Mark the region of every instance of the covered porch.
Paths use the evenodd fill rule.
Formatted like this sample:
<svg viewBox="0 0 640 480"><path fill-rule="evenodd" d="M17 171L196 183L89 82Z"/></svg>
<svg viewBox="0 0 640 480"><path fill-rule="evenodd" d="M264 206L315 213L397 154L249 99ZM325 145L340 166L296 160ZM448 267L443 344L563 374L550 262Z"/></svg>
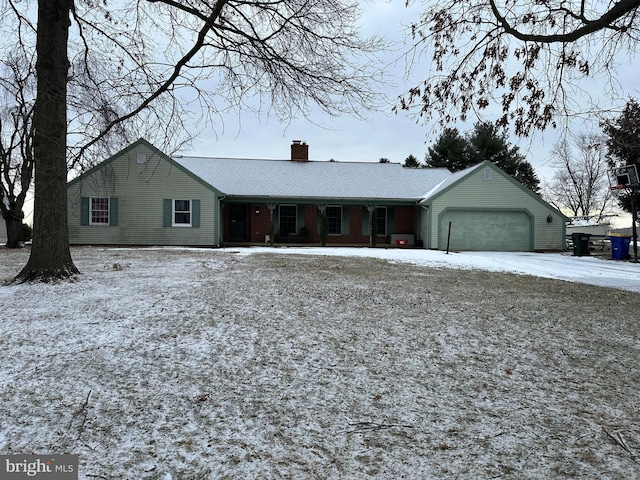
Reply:
<svg viewBox="0 0 640 480"><path fill-rule="evenodd" d="M416 223L420 217L417 213L418 206L411 204L373 204L351 203L334 204L316 203L301 203L284 200L280 202L244 201L223 201L221 210L222 232L222 241L225 246L276 245L300 245L319 246L324 245L357 246L389 246L412 247L420 243L414 232L420 231Z"/></svg>

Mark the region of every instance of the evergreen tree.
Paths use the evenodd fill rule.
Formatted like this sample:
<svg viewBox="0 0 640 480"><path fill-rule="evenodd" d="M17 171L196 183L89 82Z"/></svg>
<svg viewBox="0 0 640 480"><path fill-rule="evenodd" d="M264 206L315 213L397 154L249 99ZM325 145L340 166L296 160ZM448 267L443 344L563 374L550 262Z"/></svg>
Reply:
<svg viewBox="0 0 640 480"><path fill-rule="evenodd" d="M534 193L539 193L539 180L531 164L525 160L525 156L519 152L519 147L510 145L505 131L500 129L494 124L490 122L479 122L475 124L474 129L468 137L467 148L466 152L471 166L489 160Z"/></svg>
<svg viewBox="0 0 640 480"><path fill-rule="evenodd" d="M405 161L403 165L405 168L418 168L422 165L421 164L414 155L410 154L405 160Z"/></svg>
<svg viewBox="0 0 640 480"><path fill-rule="evenodd" d="M510 148L507 139L506 133L502 131L494 124L490 122L479 122L474 125L473 131L468 135L467 144L467 155L469 158L470 165L475 165L483 161L488 160L495 164L506 171L510 166L514 166L520 160L524 158L518 151L517 147Z"/></svg>
<svg viewBox="0 0 640 480"><path fill-rule="evenodd" d="M539 194L539 180L532 166L519 151L519 147L510 145L505 131L500 129L494 124L490 122L479 122L474 125L473 131L463 137L456 128L447 128L432 148L431 146L425 156L427 167L446 167L452 172L460 171L487 160L493 163L526 187Z"/></svg>
<svg viewBox="0 0 640 480"><path fill-rule="evenodd" d="M437 168L446 168L453 172L462 170L471 166L466 151L467 145L467 141L459 132L457 128L446 128L433 146L428 148L428 152L425 156L425 162L428 167Z"/></svg>
<svg viewBox="0 0 640 480"><path fill-rule="evenodd" d="M605 121L601 123L604 133L607 138L606 142L607 152L607 161L611 168L627 165L636 164L638 170L640 170L640 105L636 99L629 99L623 111L619 117ZM631 203L629 194L624 194L620 196L620 203L623 209L627 211L631 211ZM636 191L636 205L640 205L640 196Z"/></svg>
<svg viewBox="0 0 640 480"><path fill-rule="evenodd" d="M532 165L527 160L523 160L515 165L515 168L512 172L505 170L506 172L524 186L537 194L540 194L540 181Z"/></svg>
<svg viewBox="0 0 640 480"><path fill-rule="evenodd" d="M623 111L620 116L614 119L604 121L601 125L607 138L606 144L608 152L608 162L612 168L624 165L640 163L640 105L636 99L630 99L625 106Z"/></svg>

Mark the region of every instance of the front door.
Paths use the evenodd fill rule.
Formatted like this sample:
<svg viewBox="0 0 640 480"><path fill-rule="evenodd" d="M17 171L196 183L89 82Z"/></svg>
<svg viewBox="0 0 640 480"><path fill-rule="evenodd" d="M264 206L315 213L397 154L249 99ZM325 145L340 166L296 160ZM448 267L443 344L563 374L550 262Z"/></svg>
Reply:
<svg viewBox="0 0 640 480"><path fill-rule="evenodd" d="M246 231L247 213L247 205L231 204L229 207L230 212L229 221L230 221L229 228L230 237L229 241L235 242L246 241L247 239Z"/></svg>

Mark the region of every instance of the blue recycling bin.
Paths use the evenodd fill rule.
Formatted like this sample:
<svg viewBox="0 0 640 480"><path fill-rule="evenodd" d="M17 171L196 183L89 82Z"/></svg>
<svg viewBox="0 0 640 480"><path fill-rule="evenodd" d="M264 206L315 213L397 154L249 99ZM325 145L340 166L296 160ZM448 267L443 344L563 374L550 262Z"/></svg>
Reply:
<svg viewBox="0 0 640 480"><path fill-rule="evenodd" d="M627 259L629 251L629 246L631 238L630 236L620 235L610 235L611 247L611 259L623 260Z"/></svg>

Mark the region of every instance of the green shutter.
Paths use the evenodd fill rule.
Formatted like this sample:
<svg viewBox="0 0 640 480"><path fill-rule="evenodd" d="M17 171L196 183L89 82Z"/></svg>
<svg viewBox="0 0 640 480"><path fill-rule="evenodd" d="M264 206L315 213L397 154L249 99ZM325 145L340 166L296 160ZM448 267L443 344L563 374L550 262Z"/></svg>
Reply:
<svg viewBox="0 0 640 480"><path fill-rule="evenodd" d="M171 227L173 222L172 221L172 199L164 199L163 202L163 226L166 227Z"/></svg>
<svg viewBox="0 0 640 480"><path fill-rule="evenodd" d="M89 225L89 197L81 197L80 208L80 224L83 225Z"/></svg>
<svg viewBox="0 0 640 480"><path fill-rule="evenodd" d="M395 224L395 220L394 207L387 207L387 235L390 235L394 233Z"/></svg>
<svg viewBox="0 0 640 480"><path fill-rule="evenodd" d="M113 197L109 199L109 225L112 226L117 226L118 224L118 198L113 198Z"/></svg>
<svg viewBox="0 0 640 480"><path fill-rule="evenodd" d="M191 201L192 216L191 221L192 227L196 228L200 227L200 201L199 199L195 199Z"/></svg>
<svg viewBox="0 0 640 480"><path fill-rule="evenodd" d="M349 207L347 206L343 206L342 209L342 220L341 231L342 235L349 235L350 225L349 211Z"/></svg>
<svg viewBox="0 0 640 480"><path fill-rule="evenodd" d="M371 214L366 206L361 208L363 209L362 217L362 235L365 236L369 236L370 234L370 216Z"/></svg>

